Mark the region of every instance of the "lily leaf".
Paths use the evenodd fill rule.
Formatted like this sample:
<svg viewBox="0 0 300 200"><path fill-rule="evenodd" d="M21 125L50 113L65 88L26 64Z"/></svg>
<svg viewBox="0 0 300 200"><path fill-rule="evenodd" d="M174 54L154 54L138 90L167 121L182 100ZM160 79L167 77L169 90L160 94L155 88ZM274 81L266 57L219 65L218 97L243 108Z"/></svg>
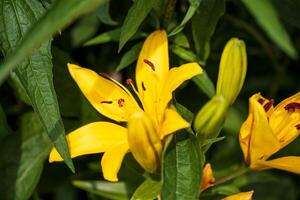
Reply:
<svg viewBox="0 0 300 200"><path fill-rule="evenodd" d="M273 42L277 44L277 46L289 56L292 58L297 58L297 52L293 46L293 45L289 36L281 22L279 18L275 8L271 0L243 0L244 5L247 7L250 12L254 17L259 25L263 28L266 33Z"/></svg>
<svg viewBox="0 0 300 200"><path fill-rule="evenodd" d="M112 19L109 13L109 8L110 0L103 0L105 1L100 7L99 5L98 12L98 16L101 21L102 22L108 25L117 25L118 23Z"/></svg>
<svg viewBox="0 0 300 200"><path fill-rule="evenodd" d="M137 31L139 27L156 3L157 0L135 0L133 4L129 10L124 22L122 26L119 44L119 50L117 51L120 51L126 43Z"/></svg>
<svg viewBox="0 0 300 200"><path fill-rule="evenodd" d="M160 180L156 180L151 178L148 178L140 185L134 193L132 197L131 196L131 200L138 200L142 199L149 200L147 199L151 200L157 198L157 197L160 193L161 189L161 182Z"/></svg>
<svg viewBox="0 0 300 200"><path fill-rule="evenodd" d="M205 71L200 75L196 76L192 79L193 81L207 96L211 98L212 97L215 95L215 87L212 81L209 77Z"/></svg>
<svg viewBox="0 0 300 200"><path fill-rule="evenodd" d="M71 170L74 171L74 167L71 159L69 155L67 143L65 137L65 132L63 123L60 114L57 100L53 85L52 74L52 65L50 48L51 42L49 38L25 60L20 58L26 56L28 51L30 51L30 47L24 46L18 46L19 41L23 40L23 45L28 43L32 44L38 36L33 39L32 35L37 35L42 31L38 31L34 34L25 36L26 33L30 28L42 15L45 10L39 2L35 1L14 0L12 1L1 1L0 6L5 8L5 13L0 13L0 23L4 26L10 26L3 32L1 32L0 37L2 42L1 47L5 56L7 56L7 63L15 63L17 66L13 73L14 80L18 80L16 83L24 90L29 98L31 104L38 115L43 125L45 130L55 146L64 159ZM5 65L0 68L0 76L2 76L1 70L11 64ZM24 8L29 10L32 12L24 12ZM23 62L14 62L19 59ZM11 62L9 60L11 59L15 59Z"/></svg>
<svg viewBox="0 0 300 200"><path fill-rule="evenodd" d="M2 155L0 158L0 177L1 175L0 184L1 199L22 200L29 199L38 182L43 169L43 163L48 156L51 149L52 145L45 132L43 131L43 127L35 113L31 112L24 115L21 119L21 129L19 133L10 134L0 142L0 154Z"/></svg>
<svg viewBox="0 0 300 200"><path fill-rule="evenodd" d="M181 131L175 135L174 135L173 139L169 145L164 155L163 168L163 182L161 195L162 199L178 199L191 200L198 199L200 185L201 179L201 172L204 161L204 156L200 151L199 144L197 139L194 135L189 133L186 131Z"/></svg>
<svg viewBox="0 0 300 200"><path fill-rule="evenodd" d="M142 43L138 43L132 47L129 51L125 53L116 69L117 73L118 72L125 68L131 64L136 60L137 60L137 58L141 49L142 49L142 45L143 45Z"/></svg>
<svg viewBox="0 0 300 200"><path fill-rule="evenodd" d="M192 33L196 51L199 58L203 63L205 63L207 58L208 58L210 51L210 40L215 30L217 24L220 18L224 13L225 9L225 4L224 0L203 0L198 9L195 15L193 16L192 21Z"/></svg>
<svg viewBox="0 0 300 200"><path fill-rule="evenodd" d="M35 48L40 47L42 43L50 39L55 34L61 30L80 16L94 9L105 1L103 0L68 0L64 1L55 1L50 8L41 19L36 22L24 36L14 51L9 53L4 62L0 67L0 85L11 71L21 62L29 55L33 52ZM18 3L24 2L25 1L14 0L12 1L1 1L2 8L4 8L3 3L10 7ZM17 8L23 8L23 6L20 6ZM38 1L31 1L33 2L38 3ZM27 7L29 6L25 4L24 6Z"/></svg>
<svg viewBox="0 0 300 200"><path fill-rule="evenodd" d="M179 26L178 26L168 35L170 36L174 35L178 33L183 29L185 25L194 15L197 10L197 9L202 1L203 0L189 0L190 4L190 5L186 14Z"/></svg>

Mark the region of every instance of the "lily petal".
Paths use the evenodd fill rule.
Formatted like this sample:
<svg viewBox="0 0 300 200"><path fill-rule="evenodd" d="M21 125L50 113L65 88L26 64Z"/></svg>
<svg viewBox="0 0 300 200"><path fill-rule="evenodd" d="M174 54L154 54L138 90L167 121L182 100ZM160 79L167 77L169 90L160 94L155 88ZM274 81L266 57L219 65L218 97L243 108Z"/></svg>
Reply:
<svg viewBox="0 0 300 200"><path fill-rule="evenodd" d="M249 145L250 162L253 162L259 159L265 159L280 149L280 145L279 142L274 134L271 129L269 125L266 113L263 107L260 103L256 101L256 99L251 97L250 100L250 113L253 117L250 130L251 134L250 138L251 137Z"/></svg>
<svg viewBox="0 0 300 200"><path fill-rule="evenodd" d="M156 172L159 169L162 150L162 144L151 120L144 112L137 112L133 114L128 123L128 141L130 149L134 157L145 170L152 173Z"/></svg>
<svg viewBox="0 0 300 200"><path fill-rule="evenodd" d="M99 75L93 71L73 64L67 64L71 75L85 96L97 111L106 116L114 120L119 121L127 121L130 115L134 112L140 109L137 103L133 97L127 89L116 81L104 75Z"/></svg>
<svg viewBox="0 0 300 200"><path fill-rule="evenodd" d="M252 198L253 192L255 191L251 191L247 192L243 192L232 195L229 196L222 199L223 200L251 200Z"/></svg>
<svg viewBox="0 0 300 200"><path fill-rule="evenodd" d="M165 111L163 123L162 122L160 133L160 139L162 139L166 136L178 130L186 128L190 126L190 124L186 121L174 110L170 109L166 109Z"/></svg>
<svg viewBox="0 0 300 200"><path fill-rule="evenodd" d="M200 187L200 192L202 192L208 188L212 187L213 185L214 187L215 179L213 173L213 171L211 167L210 163L207 163L203 169L202 172L202 183Z"/></svg>
<svg viewBox="0 0 300 200"><path fill-rule="evenodd" d="M96 122L85 125L79 128L67 135L67 138L70 154L72 158L82 155L89 154L99 153L103 152L107 150L112 146L118 143L127 141L127 130L123 127L112 123L106 122ZM53 148L50 154L49 158L49 162L62 161L62 159L55 148Z"/></svg>
<svg viewBox="0 0 300 200"><path fill-rule="evenodd" d="M288 157L284 157L271 160L268 161L260 160L252 164L254 165L250 166L253 169L258 170L262 170L267 169L274 168L282 170L287 171L298 174L300 174L300 167L299 169L300 163L300 157L296 156L286 156Z"/></svg>
<svg viewBox="0 0 300 200"><path fill-rule="evenodd" d="M155 112L158 103L159 92L163 82L167 75L169 68L168 43L166 31L155 31L148 36L139 55L137 63L136 72L136 82L138 91L140 94L141 100L143 103L144 108L149 115L154 116L158 116Z"/></svg>
<svg viewBox="0 0 300 200"><path fill-rule="evenodd" d="M101 161L101 164L104 178L107 180L114 182L118 181L117 175L122 163L123 159L125 155L129 150L129 147L127 142L123 142L115 145L108 149L104 154Z"/></svg>
<svg viewBox="0 0 300 200"><path fill-rule="evenodd" d="M185 81L192 78L193 77L202 73L203 71L202 69L197 63L193 62L194 63L189 63L181 65L182 66L172 68L169 72L166 80L164 84L163 88L161 92L162 99L162 103L160 105L160 111L164 110L170 100L171 100L172 96L172 92L178 87Z"/></svg>

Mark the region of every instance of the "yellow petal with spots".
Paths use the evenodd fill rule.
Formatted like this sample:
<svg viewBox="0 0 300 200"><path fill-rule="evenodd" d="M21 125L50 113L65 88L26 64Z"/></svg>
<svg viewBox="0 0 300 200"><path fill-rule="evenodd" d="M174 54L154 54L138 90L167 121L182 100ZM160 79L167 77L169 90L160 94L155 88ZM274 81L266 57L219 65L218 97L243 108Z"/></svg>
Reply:
<svg viewBox="0 0 300 200"><path fill-rule="evenodd" d="M166 109L165 112L162 123L160 133L160 139L162 139L166 136L177 131L178 130L186 128L190 126L190 124L186 121L174 110L170 109Z"/></svg>
<svg viewBox="0 0 300 200"><path fill-rule="evenodd" d="M94 122L81 127L75 130L69 134L67 136L68 145L70 154L72 158L82 155L98 153L104 152L117 143L123 142L127 142L127 130L123 127L112 123L106 122ZM53 148L50 154L49 158L49 162L62 161L62 159L55 148Z"/></svg>
<svg viewBox="0 0 300 200"><path fill-rule="evenodd" d="M117 121L127 121L130 115L136 111L140 109L137 103L133 97L127 89L116 81L104 75L99 75L95 72L89 69L83 68L73 64L67 64L71 75L85 96L97 111L98 111L105 116Z"/></svg>
<svg viewBox="0 0 300 200"><path fill-rule="evenodd" d="M156 110L159 103L159 92L166 77L169 70L169 66L168 45L167 35L165 31L155 31L149 35L145 41L141 51L137 62L136 73L136 82L137 86L145 111L149 113L150 116L157 116Z"/></svg>
<svg viewBox="0 0 300 200"><path fill-rule="evenodd" d="M114 145L105 152L102 158L101 163L104 179L114 182L118 181L117 175L122 163L123 159L125 155L129 150L129 147L127 142L128 141L117 144Z"/></svg>
<svg viewBox="0 0 300 200"><path fill-rule="evenodd" d="M134 157L143 168L147 171L151 173L155 172L159 169L162 150L163 146L158 134L150 118L143 112L137 112L133 114L128 123L128 143L131 151Z"/></svg>

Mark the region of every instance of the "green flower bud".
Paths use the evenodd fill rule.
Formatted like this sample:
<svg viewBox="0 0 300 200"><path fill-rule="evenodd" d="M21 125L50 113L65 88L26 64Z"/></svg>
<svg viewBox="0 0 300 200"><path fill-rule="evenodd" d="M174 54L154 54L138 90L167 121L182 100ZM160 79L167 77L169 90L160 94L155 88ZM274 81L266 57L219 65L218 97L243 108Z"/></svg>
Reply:
<svg viewBox="0 0 300 200"><path fill-rule="evenodd" d="M216 94L221 95L231 104L233 104L241 89L243 85L245 79L247 68L247 60L245 43L243 41L236 38L231 38L227 43L223 51L221 58L218 77Z"/></svg>
<svg viewBox="0 0 300 200"><path fill-rule="evenodd" d="M204 139L209 139L217 137L221 129L224 122L227 111L229 107L229 103L227 101L224 97L219 95L220 96L215 96L202 107L196 116L195 119L193 127L196 132L199 139L201 139L200 141Z"/></svg>

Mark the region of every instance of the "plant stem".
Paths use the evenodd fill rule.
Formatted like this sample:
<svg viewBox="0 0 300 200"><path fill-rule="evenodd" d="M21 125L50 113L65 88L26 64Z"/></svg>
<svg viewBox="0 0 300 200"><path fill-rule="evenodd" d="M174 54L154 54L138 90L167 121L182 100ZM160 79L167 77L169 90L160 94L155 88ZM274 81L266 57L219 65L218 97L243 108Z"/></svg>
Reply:
<svg viewBox="0 0 300 200"><path fill-rule="evenodd" d="M247 166L243 165L241 167L231 174L229 174L229 175L217 180L214 185L216 186L217 185L222 184L233 179L246 173L247 171L248 173L249 168Z"/></svg>

